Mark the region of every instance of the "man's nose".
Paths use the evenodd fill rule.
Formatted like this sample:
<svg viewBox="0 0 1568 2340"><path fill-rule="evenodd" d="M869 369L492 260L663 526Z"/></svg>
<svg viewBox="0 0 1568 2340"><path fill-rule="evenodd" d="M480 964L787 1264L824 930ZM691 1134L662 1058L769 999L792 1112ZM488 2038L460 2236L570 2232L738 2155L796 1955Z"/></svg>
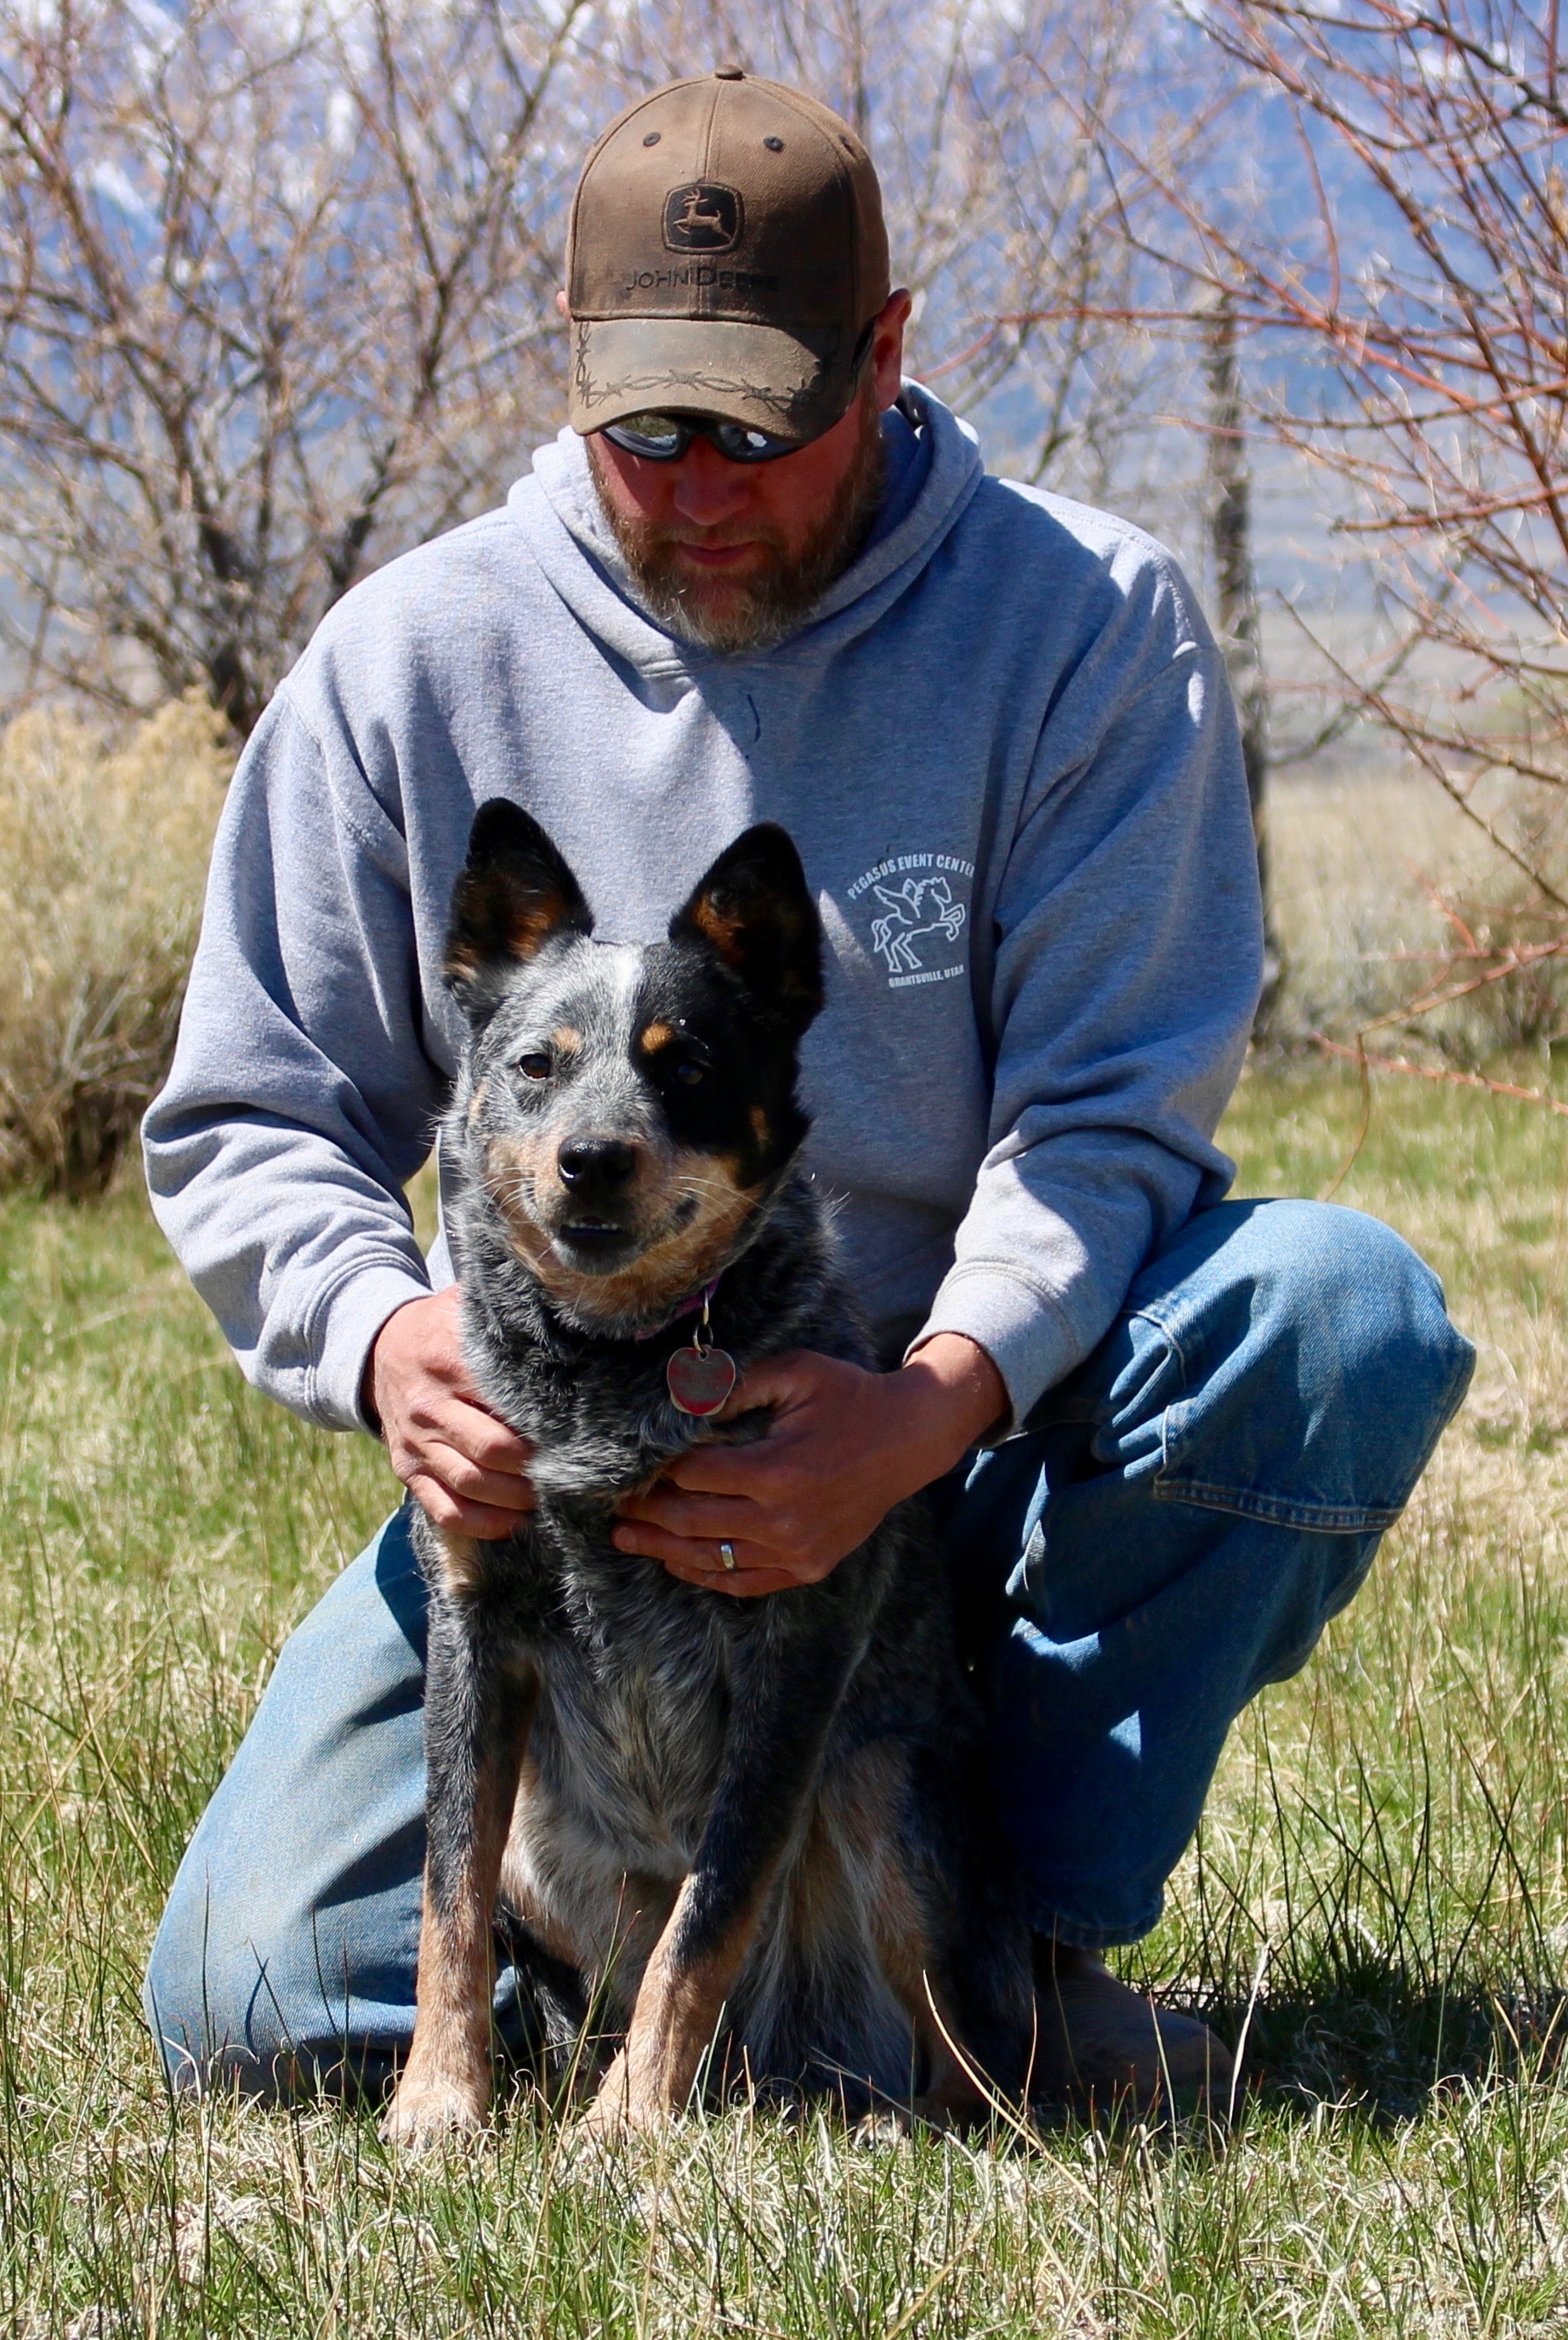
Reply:
<svg viewBox="0 0 1568 2340"><path fill-rule="evenodd" d="M744 511L751 500L754 485L744 466L728 461L707 441L696 438L675 469L673 506L679 516L700 526L714 526L730 521Z"/></svg>

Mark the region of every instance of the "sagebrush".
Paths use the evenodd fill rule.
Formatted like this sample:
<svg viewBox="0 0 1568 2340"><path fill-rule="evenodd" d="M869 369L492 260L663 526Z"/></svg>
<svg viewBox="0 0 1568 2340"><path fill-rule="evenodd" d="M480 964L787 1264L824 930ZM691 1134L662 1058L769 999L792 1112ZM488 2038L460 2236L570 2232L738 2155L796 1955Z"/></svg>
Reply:
<svg viewBox="0 0 1568 2340"><path fill-rule="evenodd" d="M203 877L234 749L223 719L194 694L164 706L116 746L73 714L40 709L17 718L0 736L0 1184L79 1196L104 1185L168 1065L200 917Z"/></svg>

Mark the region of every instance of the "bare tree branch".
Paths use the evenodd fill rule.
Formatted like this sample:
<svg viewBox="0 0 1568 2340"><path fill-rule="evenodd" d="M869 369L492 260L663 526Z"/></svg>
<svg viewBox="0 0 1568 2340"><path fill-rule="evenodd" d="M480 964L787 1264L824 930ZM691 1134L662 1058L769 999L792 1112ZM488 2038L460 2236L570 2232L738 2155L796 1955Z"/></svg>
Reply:
<svg viewBox="0 0 1568 2340"><path fill-rule="evenodd" d="M452 15L424 0L311 0L291 22L216 0L154 21L130 0L65 0L53 12L0 0L0 462L7 502L1 550L29 638L29 688L64 683L110 707L202 684L243 734L321 614L378 558L452 522L517 469L519 436L558 407L561 338L553 309L562 201L579 137L598 114L605 75L578 41L586 0Z"/></svg>

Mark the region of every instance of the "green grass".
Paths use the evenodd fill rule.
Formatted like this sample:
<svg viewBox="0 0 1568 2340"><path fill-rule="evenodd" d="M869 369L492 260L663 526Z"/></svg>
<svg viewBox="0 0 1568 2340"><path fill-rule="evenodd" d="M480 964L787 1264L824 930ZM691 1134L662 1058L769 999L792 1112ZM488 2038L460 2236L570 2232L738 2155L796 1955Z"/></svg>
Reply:
<svg viewBox="0 0 1568 2340"><path fill-rule="evenodd" d="M975 2335L1509 2334L1568 2329L1568 2104L1555 2053L1568 1954L1568 1810L1559 1723L1568 1655L1568 1128L1543 1115L1409 1083L1385 1087L1338 1198L1388 1218L1433 1258L1483 1355L1473 1398L1362 1595L1298 1680L1265 1694L1232 1739L1197 1847L1176 1876L1166 1921L1127 1967L1248 2037L1251 2088L1233 2138L1062 2131L990 2150L937 2140L858 2147L829 2125L729 2117L681 2124L662 2146L601 2158L525 2112L451 2164L399 2165L362 2115L165 2105L137 2009L139 1974L167 1879L290 1627L390 1504L392 1482L369 1443L317 1437L245 1392L130 1190L89 1211L12 1202L0 1212L0 2331L86 2340L127 2334ZM1354 1076L1287 1066L1251 1076L1227 1125L1245 1193L1319 1193L1346 1165L1362 1115Z"/></svg>

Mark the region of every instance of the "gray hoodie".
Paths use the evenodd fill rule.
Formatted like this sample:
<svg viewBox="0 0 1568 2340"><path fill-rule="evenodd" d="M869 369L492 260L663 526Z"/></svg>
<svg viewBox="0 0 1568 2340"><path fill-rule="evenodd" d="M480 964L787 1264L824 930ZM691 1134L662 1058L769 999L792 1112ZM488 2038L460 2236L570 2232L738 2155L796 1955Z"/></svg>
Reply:
<svg viewBox="0 0 1568 2340"><path fill-rule="evenodd" d="M829 946L829 1003L805 1049L810 1167L833 1196L852 1281L889 1354L923 1329L968 1334L1005 1376L1017 1421L1102 1337L1150 1247L1226 1189L1232 1167L1210 1139L1240 1065L1260 977L1260 920L1246 791L1222 663L1184 577L1160 546L1120 520L986 475L973 432L914 385L888 422L892 481L873 538L804 629L765 654L721 658L678 643L645 615L602 525L580 439L563 431L500 509L388 565L334 608L264 714L242 759L220 828L174 1071L144 1125L154 1209L251 1380L319 1424L361 1426L360 1381L373 1337L397 1306L451 1278L444 1246L422 1259L402 1191L426 1157L462 1032L439 973L450 894L476 804L505 793L540 818L581 878L604 939L652 940L723 843L760 818L791 830L819 901Z"/></svg>

